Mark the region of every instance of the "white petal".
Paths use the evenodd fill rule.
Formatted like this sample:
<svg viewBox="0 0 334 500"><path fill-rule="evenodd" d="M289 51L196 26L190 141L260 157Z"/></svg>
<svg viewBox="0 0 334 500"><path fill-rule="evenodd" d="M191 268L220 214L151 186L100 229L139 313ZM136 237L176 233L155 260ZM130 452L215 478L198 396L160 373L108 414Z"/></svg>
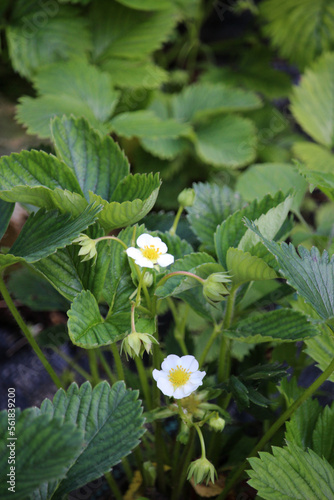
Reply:
<svg viewBox="0 0 334 500"><path fill-rule="evenodd" d="M148 246L152 245L155 238L150 235L146 233L144 233L138 237L137 242L138 247L143 248L146 246Z"/></svg>
<svg viewBox="0 0 334 500"><path fill-rule="evenodd" d="M160 370L154 369L152 373L152 375L154 379L155 380L157 381L159 379L161 372Z"/></svg>
<svg viewBox="0 0 334 500"><path fill-rule="evenodd" d="M170 254L167 253L158 257L157 262L160 266L165 267L173 263L174 261L174 256Z"/></svg>
<svg viewBox="0 0 334 500"><path fill-rule="evenodd" d="M201 382L204 377L206 374L206 372L204 372L196 371L190 375L190 377L189 381L193 383Z"/></svg>
<svg viewBox="0 0 334 500"><path fill-rule="evenodd" d="M154 266L153 262L146 258L142 256L142 255L139 249L140 254L141 255L137 257L135 261L135 263L141 267L153 268Z"/></svg>
<svg viewBox="0 0 334 500"><path fill-rule="evenodd" d="M174 390L173 386L168 380L163 378L159 378L158 382L157 380L157 385L160 390L166 395L170 397L173 395Z"/></svg>
<svg viewBox="0 0 334 500"><path fill-rule="evenodd" d="M167 252L168 248L167 245L159 238L157 237L153 239L155 240L154 244L157 249L160 253L165 254Z"/></svg>
<svg viewBox="0 0 334 500"><path fill-rule="evenodd" d="M175 399L180 399L188 396L192 392L189 392L189 394L184 392L183 387L179 387L181 388L177 388L174 393L173 396Z"/></svg>
<svg viewBox="0 0 334 500"><path fill-rule="evenodd" d="M195 357L191 355L181 356L180 362L181 366L187 370L194 372L198 370L199 365Z"/></svg>
<svg viewBox="0 0 334 500"><path fill-rule="evenodd" d="M179 364L180 360L179 356L172 354L168 356L167 356L163 362L161 366L162 370L166 371L164 372L168 372L173 368L177 368L175 367Z"/></svg>
<svg viewBox="0 0 334 500"><path fill-rule="evenodd" d="M137 259L141 257L142 255L141 251L139 249L132 247L128 247L130 248L127 248L126 252L128 256L134 259Z"/></svg>

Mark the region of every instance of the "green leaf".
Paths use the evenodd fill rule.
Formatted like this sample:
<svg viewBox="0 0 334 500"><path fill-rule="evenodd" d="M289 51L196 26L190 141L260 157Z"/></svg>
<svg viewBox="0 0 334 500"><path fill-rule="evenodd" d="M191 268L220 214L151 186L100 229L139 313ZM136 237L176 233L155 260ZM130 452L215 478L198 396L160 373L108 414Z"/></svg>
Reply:
<svg viewBox="0 0 334 500"><path fill-rule="evenodd" d="M52 285L59 293L69 300L73 301L76 296L83 290L89 290L99 302L101 298L102 292L110 263L111 256L110 243L107 241L100 241L97 247L97 258L94 266L91 261L81 262L82 258L78 254L80 249L80 245L72 245L63 249L59 249L56 253L35 263L33 267L41 273ZM86 234L93 239L104 236L104 232L97 223L87 229Z"/></svg>
<svg viewBox="0 0 334 500"><path fill-rule="evenodd" d="M160 0L158 3L154 0L116 0L120 3L124 5L133 9L142 10L154 11L155 10L162 10L170 7L170 1L168 0Z"/></svg>
<svg viewBox="0 0 334 500"><path fill-rule="evenodd" d="M163 160L172 160L174 159L188 148L190 143L187 139L181 137L175 138L168 138L164 137L160 138L155 138L143 137L139 140L144 150L159 158Z"/></svg>
<svg viewBox="0 0 334 500"><path fill-rule="evenodd" d="M278 192L274 197L267 195L261 200L255 200L247 206L229 216L223 223L218 226L214 236L216 252L220 262L226 269L226 256L227 250L231 247L236 248L247 230L243 219L246 217L252 220L256 220L263 214L267 213L272 208L277 206L284 201L286 197L282 192Z"/></svg>
<svg viewBox="0 0 334 500"><path fill-rule="evenodd" d="M333 337L328 327L323 327L321 335L319 335L315 338L309 339L305 341L306 347L304 352L310 356L316 363L316 366L323 371L327 368L334 357L334 348ZM334 373L327 379L334 382Z"/></svg>
<svg viewBox="0 0 334 500"><path fill-rule="evenodd" d="M89 16L91 21L93 40L93 60L100 63L110 58L117 57L131 59L142 59L149 55L156 50L165 42L172 31L177 21L177 17L174 11L168 9L156 12L147 12L134 10L114 2L100 0L99 2L94 2Z"/></svg>
<svg viewBox="0 0 334 500"><path fill-rule="evenodd" d="M103 138L91 128L86 120L82 119L68 118L64 116L62 119L56 117L51 124L52 135L58 157L71 168L78 180L81 188L87 199L89 190L108 201L111 199L112 195L120 181L129 174L129 164L127 158L112 138L108 136Z"/></svg>
<svg viewBox="0 0 334 500"><path fill-rule="evenodd" d="M209 254L203 253L192 253L186 256L182 259L177 260L175 263L170 266L169 271L171 273L177 271L183 271L192 272L196 275L196 268L202 264L215 263L214 259ZM165 283L160 286L156 288L155 293L159 298L164 298L168 296L173 294L187 277L183 275L175 276L168 279Z"/></svg>
<svg viewBox="0 0 334 500"><path fill-rule="evenodd" d="M285 438L288 443L293 443L306 451L309 447L313 449L312 442L312 435L318 418L321 413L321 409L320 405L316 399L308 399L294 413L289 422L286 423L286 429Z"/></svg>
<svg viewBox="0 0 334 500"><path fill-rule="evenodd" d="M256 136L254 124L249 120L238 116L228 115L222 115L211 118L198 124L195 129L195 147L197 152L201 159L207 163L217 167L223 167L238 168L249 164L255 159L256 153Z"/></svg>
<svg viewBox="0 0 334 500"><path fill-rule="evenodd" d="M100 65L101 70L108 72L112 76L112 80L115 86L119 87L152 89L159 88L168 78L167 72L162 68L154 64L149 60L137 59L133 60L117 58L109 58Z"/></svg>
<svg viewBox="0 0 334 500"><path fill-rule="evenodd" d="M10 221L15 205L15 203L9 203L4 201L0 199L0 240L4 235L6 231Z"/></svg>
<svg viewBox="0 0 334 500"><path fill-rule="evenodd" d="M279 309L274 311L263 313L257 313L247 318L240 321L229 329L223 333L230 338L249 343L259 343L271 341L280 342L294 342L303 340L319 335L318 329L308 320L306 316L299 312L291 309Z"/></svg>
<svg viewBox="0 0 334 500"><path fill-rule="evenodd" d="M112 201L108 203L100 197L90 192L90 200L99 203L103 205L103 209L99 216L99 221L103 228L108 232L116 228L123 227L137 222L143 218L153 207L157 198L161 183L158 174L153 175L152 173L147 175L141 174L129 175L123 179L114 192L112 198L125 201Z"/></svg>
<svg viewBox="0 0 334 500"><path fill-rule="evenodd" d="M172 119L161 120L151 111L143 110L138 111L122 113L111 120L111 122L113 129L117 134L128 138L135 137L155 139L166 138L176 138L189 132L189 126Z"/></svg>
<svg viewBox="0 0 334 500"><path fill-rule="evenodd" d="M116 312L108 316L106 320L102 319L99 309L98 304L95 298L89 290L85 290L78 294L74 300L70 309L67 314L69 318L68 323L69 336L74 344L84 348L89 349L113 343L125 337L126 334L130 332L131 328L130 321L130 301L129 303L129 312Z"/></svg>
<svg viewBox="0 0 334 500"><path fill-rule="evenodd" d="M196 194L195 201L192 207L187 207L187 217L190 223L191 228L209 252L214 252L214 234L218 225L222 223L229 215L241 207L243 203L239 196L226 186L221 187L216 184L202 183L192 184Z"/></svg>
<svg viewBox="0 0 334 500"><path fill-rule="evenodd" d="M56 252L58 248L62 248L70 244L78 235L97 220L97 214L101 211L101 206L89 205L82 214L71 220L71 214L60 214L56 211L47 212L43 209L31 214L28 219L10 251L13 256L25 258L26 262L31 263L46 257L51 254Z"/></svg>
<svg viewBox="0 0 334 500"><path fill-rule="evenodd" d="M173 97L171 101L172 115L175 119L185 122L192 122L200 119L204 117L212 116L223 113L227 113L237 111L245 111L255 109L261 107L261 100L257 95L249 91L233 88L220 84L198 83L186 87L180 94Z"/></svg>
<svg viewBox="0 0 334 500"><path fill-rule="evenodd" d="M129 454L131 450L139 444L139 439L144 432L143 425L142 408L138 396L138 392L126 389L123 381L118 382L111 387L104 380L93 389L87 381L79 388L74 382L65 393L62 389L57 392L52 403L48 399L42 403L41 412L56 417L64 419L65 423L75 424L84 434L83 446L76 454L75 460L70 464L65 478L61 480L56 489L56 497L61 499L64 494L80 487L106 473L124 457Z"/></svg>
<svg viewBox="0 0 334 500"><path fill-rule="evenodd" d="M13 67L21 76L31 79L39 68L48 64L75 56L82 56L90 49L91 45L89 33L87 27L87 21L80 17L77 10L69 7L60 7L56 4L48 5L39 4L40 8L35 12L29 11L17 22L7 27L6 33L10 57Z"/></svg>
<svg viewBox="0 0 334 500"><path fill-rule="evenodd" d="M307 188L307 184L303 178L298 172L294 165L286 163L263 163L252 165L237 178L236 189L241 195L244 200L248 201L252 201L256 198L262 199L267 194L273 195L280 190L286 194L293 188L296 192L292 206L292 210L299 208Z"/></svg>
<svg viewBox="0 0 334 500"><path fill-rule="evenodd" d="M259 218L254 221L263 236L270 239L274 239L287 217L293 201L292 197L288 196L284 201L275 207L271 208L266 214L262 214ZM248 229L238 244L238 249L245 251L250 251L261 239L252 230Z"/></svg>
<svg viewBox="0 0 334 500"><path fill-rule="evenodd" d="M334 406L332 403L331 407L326 406L318 417L317 421L315 425L312 437L313 444L312 448L317 454L325 459L333 466L334 464Z"/></svg>
<svg viewBox="0 0 334 500"><path fill-rule="evenodd" d="M7 285L10 293L24 305L35 311L48 311L52 310L59 311L67 311L69 307L68 301L61 296L40 274L27 267L28 268L21 268L17 270L11 271Z"/></svg>
<svg viewBox="0 0 334 500"><path fill-rule="evenodd" d="M329 53L324 55L311 66L305 73L302 78L300 85L295 88L291 99L292 113L305 132L311 136L314 140L329 148L334 147L334 120L332 111L334 107L334 95L333 91L334 77L334 54ZM334 4L331 0L331 7L334 16Z"/></svg>
<svg viewBox="0 0 334 500"><path fill-rule="evenodd" d="M76 199L80 200L82 192L77 179L69 168L55 157L44 152L32 150L19 153L13 153L9 156L3 156L0 160L0 197L4 200L10 202L15 202L28 203L47 208L58 208L62 201L66 202L71 196L73 192L78 194L71 199ZM84 207L88 203L83 199ZM67 211L64 206L62 211Z"/></svg>
<svg viewBox="0 0 334 500"><path fill-rule="evenodd" d="M330 27L333 23L334 9L334 4L332 0L315 2L311 0L266 0L260 4L260 11L266 22L264 29L264 34L270 38L273 46L278 49L281 56L288 59L293 63L297 63L301 67L307 66L319 55L323 52L332 48L334 43L334 36Z"/></svg>
<svg viewBox="0 0 334 500"><path fill-rule="evenodd" d="M67 468L82 446L82 433L72 422L64 422L59 418L53 418L49 415L40 415L32 408L21 412L17 410L16 415L15 441L7 441L8 433L7 429L9 422L7 411L1 411L0 416L0 426L2 439L0 441L0 495L3 500L21 500L28 497L38 485L45 481L59 479L65 476ZM9 491L8 477L9 469L8 457L10 448L6 447L11 443L15 445L15 473L16 479L15 492Z"/></svg>
<svg viewBox="0 0 334 500"><path fill-rule="evenodd" d="M298 246L299 255L291 243L288 245L284 242L280 244L270 241L263 237L255 225L249 221L246 222L247 227L253 230L261 239L266 247L275 257L279 265L280 272L287 280L290 285L296 289L299 295L315 309L322 319L328 319L334 317L334 257L330 260L326 249L322 255L316 247L312 247L311 252L302 246Z"/></svg>
<svg viewBox="0 0 334 500"><path fill-rule="evenodd" d="M69 115L86 118L93 127L103 134L110 133L110 125L108 121L115 108L118 101L119 93L113 89L111 76L81 59L74 59L69 61L52 64L41 69L34 79L34 83L40 95L36 98L24 97L20 99L20 103L17 108L17 117L18 121L28 127L28 132L38 135L43 138L51 138L50 119L56 116Z"/></svg>
<svg viewBox="0 0 334 500"><path fill-rule="evenodd" d="M286 447L282 448L276 447L272 447L273 455L269 453L263 452L259 453L260 458L252 458L248 459L252 469L247 472L251 479L247 482L256 489L259 495L267 500L280 500L283 498L290 499L295 498L320 500L332 498L334 495L334 470L325 459L322 459L311 450L305 451L293 444L290 444Z"/></svg>
<svg viewBox="0 0 334 500"><path fill-rule="evenodd" d="M239 249L229 248L226 255L226 268L231 275L232 283L239 286L243 283L254 281L259 281L271 279L275 279L277 276L274 270L267 265L264 260L256 256L252 256L249 252L245 252Z"/></svg>

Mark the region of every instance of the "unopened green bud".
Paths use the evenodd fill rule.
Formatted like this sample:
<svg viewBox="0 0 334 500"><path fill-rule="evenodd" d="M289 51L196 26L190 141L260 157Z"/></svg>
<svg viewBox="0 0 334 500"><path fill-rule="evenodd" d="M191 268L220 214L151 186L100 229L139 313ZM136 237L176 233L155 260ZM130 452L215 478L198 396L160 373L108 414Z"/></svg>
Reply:
<svg viewBox="0 0 334 500"><path fill-rule="evenodd" d="M217 476L217 473L213 465L206 457L203 457L191 463L188 469L188 474L187 479L189 480L193 476L195 485L204 481L205 480L207 485L210 480L213 484L215 481L215 476Z"/></svg>
<svg viewBox="0 0 334 500"><path fill-rule="evenodd" d="M206 299L210 302L215 303L220 302L225 299L225 295L229 295L229 290L225 287L224 283L228 283L231 281L228 275L223 272L218 273L214 273L209 276L205 281L203 285L203 293Z"/></svg>
<svg viewBox="0 0 334 500"><path fill-rule="evenodd" d="M151 287L153 283L153 275L149 272L145 272L143 279L143 282L147 288Z"/></svg>
<svg viewBox="0 0 334 500"><path fill-rule="evenodd" d="M149 354L151 351L152 343L158 343L156 339L150 334L137 332L135 331L126 336L122 343L121 350L125 350L126 356L133 358L136 356L141 356L142 358L145 351Z"/></svg>
<svg viewBox="0 0 334 500"><path fill-rule="evenodd" d="M216 413L209 419L208 423L211 429L217 432L222 432L225 426L225 420L222 418Z"/></svg>
<svg viewBox="0 0 334 500"><path fill-rule="evenodd" d="M145 463L144 461L143 467L146 473L146 477L148 478L149 486L153 486L155 482L157 474L157 473L156 469L151 461L146 461Z"/></svg>
<svg viewBox="0 0 334 500"><path fill-rule="evenodd" d="M194 204L195 198L195 193L194 189L190 188L186 188L179 194L177 199L179 204L183 206L184 207L190 207Z"/></svg>
<svg viewBox="0 0 334 500"><path fill-rule="evenodd" d="M85 256L82 260L82 262L92 259L96 260L97 255L96 242L95 240L84 234L80 234L80 236L73 240L72 243L79 243L81 247L78 254L80 256Z"/></svg>

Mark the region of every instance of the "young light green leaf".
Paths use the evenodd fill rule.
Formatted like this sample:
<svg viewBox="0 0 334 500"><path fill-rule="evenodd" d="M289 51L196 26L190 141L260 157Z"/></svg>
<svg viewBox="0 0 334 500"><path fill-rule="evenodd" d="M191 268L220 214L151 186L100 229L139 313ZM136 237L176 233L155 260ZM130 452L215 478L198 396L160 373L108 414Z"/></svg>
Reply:
<svg viewBox="0 0 334 500"><path fill-rule="evenodd" d="M43 209L31 214L28 219L14 244L10 249L10 253L15 256L24 258L29 263L35 262L55 252L58 248L62 248L70 244L79 234L96 221L97 215L101 210L101 206L92 204L87 207L82 214L71 220L71 214L60 214L56 211L47 212Z"/></svg>
<svg viewBox="0 0 334 500"><path fill-rule="evenodd" d="M298 246L299 255L291 243L288 245L284 242L280 244L269 240L262 236L255 224L246 219L246 225L260 237L266 247L275 257L279 265L280 272L305 300L315 309L322 319L328 319L334 317L334 257L330 259L327 251L325 250L322 255L316 247L312 247L311 252L302 246Z"/></svg>
<svg viewBox="0 0 334 500"><path fill-rule="evenodd" d="M0 199L0 240L4 235L6 231L12 215L15 205L15 203L9 203L4 201Z"/></svg>
<svg viewBox="0 0 334 500"><path fill-rule="evenodd" d="M139 110L141 111L128 112L119 114L110 121L114 132L127 138L135 137L155 139L176 138L182 135L189 133L190 128L189 125L179 122L174 119L167 119L163 120L157 117L152 111L146 110Z"/></svg>
<svg viewBox="0 0 334 500"><path fill-rule="evenodd" d="M287 217L292 205L293 199L290 195L284 201L275 207L271 208L266 214L262 214L258 219L254 221L262 235L270 240L274 239ZM252 231L248 229L241 239L238 245L238 249L245 251L249 251L262 239Z"/></svg>
<svg viewBox="0 0 334 500"><path fill-rule="evenodd" d="M291 62L296 63L302 68L308 65L319 55L332 47L334 42L333 32L329 27L333 23L334 9L333 1L323 3L310 0L266 0L260 4L260 11L266 22L264 26L264 34L269 37L273 46L278 49L282 57L290 60Z"/></svg>
<svg viewBox="0 0 334 500"><path fill-rule="evenodd" d="M261 101L255 93L239 89L233 88L221 84L197 83L187 87L179 94L174 96L171 101L172 116L179 121L188 122L194 122L204 117L217 115L223 113L252 110L261 107Z"/></svg>
<svg viewBox="0 0 334 500"><path fill-rule="evenodd" d="M260 458L249 458L248 460L252 468L247 472L251 479L247 482L254 488L255 488L260 496L268 500L280 500L283 498L290 498L311 499L318 500L329 499L334 496L334 470L325 459L322 459L311 450L305 451L293 444L290 444L286 447L282 448L276 447L272 447L273 454L262 452L259 453Z"/></svg>
<svg viewBox="0 0 334 500"><path fill-rule="evenodd" d="M192 185L196 193L195 201L192 207L187 208L188 213L187 217L194 232L210 253L214 251L214 234L218 225L222 223L229 215L233 213L243 205L242 199L227 186L220 187L216 184L202 183Z"/></svg>
<svg viewBox="0 0 334 500"><path fill-rule="evenodd" d="M327 368L334 357L334 348L333 337L328 328L324 325L321 335L311 339L306 340L305 343L306 344L305 353L309 355L316 363L316 366L323 371ZM330 381L334 382L334 373L329 378Z"/></svg>
<svg viewBox="0 0 334 500"><path fill-rule="evenodd" d="M327 53L317 60L305 73L299 86L295 88L291 99L293 115L304 130L308 134L316 141L329 148L334 147L334 120L332 112L334 105L334 95L332 90L334 82L334 53ZM331 7L334 15L334 3ZM300 44L300 40L298 40L298 45Z"/></svg>
<svg viewBox="0 0 334 500"><path fill-rule="evenodd" d="M99 383L93 390L88 381L79 388L74 382L65 393L62 389L57 392L52 402L46 399L42 404L40 412L58 418L62 418L67 425L75 424L84 435L83 445L76 455L74 460L69 464L66 476L57 486L56 497L60 498L65 494L101 476L108 471L139 444L139 439L144 432L143 425L142 408L138 396L138 392L126 389L123 381L118 382L111 387L106 381Z"/></svg>
<svg viewBox="0 0 334 500"><path fill-rule="evenodd" d="M202 160L217 167L223 167L238 168L249 164L255 159L256 153L256 137L255 128L252 122L248 119L237 116L229 115L221 115L209 119L198 124L195 129L195 147L198 154Z"/></svg>
<svg viewBox="0 0 334 500"><path fill-rule="evenodd" d="M108 58L100 64L101 69L107 72L112 76L112 80L115 86L117 87L153 89L158 88L168 79L168 73L162 68L154 64L150 60L136 59L132 60L119 58Z"/></svg>
<svg viewBox="0 0 334 500"><path fill-rule="evenodd" d="M62 118L56 118L52 121L51 126L52 135L58 157L73 171L78 180L84 194L88 199L88 192L91 191L100 196L107 201L111 200L112 195L120 181L129 174L129 164L127 159L123 152L110 136L102 137L92 129L86 120L82 119L69 118L65 116Z"/></svg>
<svg viewBox="0 0 334 500"><path fill-rule="evenodd" d="M16 441L9 441L6 437L9 418L6 410L0 413L0 427L1 431L0 448L0 491L1 499L6 500L12 499L20 500L29 496L37 486L45 481L60 479L65 476L68 466L82 447L83 433L71 422L63 422L61 418L43 415L31 408L24 411L16 413L16 424L15 433ZM15 475L21 479L14 486L15 492L9 491L8 476L9 470L8 461L9 451L8 444L15 444Z"/></svg>
<svg viewBox="0 0 334 500"><path fill-rule="evenodd" d="M224 335L242 342L253 343L259 343L271 341L280 342L294 342L304 340L319 335L319 330L309 321L305 315L291 309L279 309L274 311L263 313L258 313L240 321L229 330L224 332Z"/></svg>
<svg viewBox="0 0 334 500"><path fill-rule="evenodd" d="M274 197L267 195L261 200L255 200L247 206L229 216L223 223L218 226L214 236L216 252L220 262L226 269L226 256L227 250L231 247L236 248L245 233L246 233L247 229L242 218L246 217L252 220L256 220L263 214L267 213L272 208L277 206L285 200L286 196L281 192L277 192Z"/></svg>
<svg viewBox="0 0 334 500"><path fill-rule="evenodd" d="M130 225L135 223L142 219L153 207L157 198L161 183L158 174L153 175L152 173L147 175L136 174L125 177L121 182L113 193L112 198L118 200L108 203L100 197L90 192L90 200L99 203L103 205L103 209L99 216L99 221L102 227L108 232L113 229Z"/></svg>
<svg viewBox="0 0 334 500"><path fill-rule="evenodd" d="M270 267L266 263L263 259L252 255L248 252L245 252L239 249L233 248L229 248L226 255L226 268L231 276L232 283L239 286L243 283L254 281L259 281L271 279L275 279L277 276L275 271Z"/></svg>
<svg viewBox="0 0 334 500"><path fill-rule="evenodd" d="M6 32L10 56L14 69L19 72L21 76L31 79L40 68L48 64L75 56L84 56L85 52L90 49L91 43L86 21L78 15L78 12L70 7L64 7L53 4L44 5L39 3L40 7L35 13L30 3L30 9L19 21L8 26ZM80 43L76 42L80 39Z"/></svg>

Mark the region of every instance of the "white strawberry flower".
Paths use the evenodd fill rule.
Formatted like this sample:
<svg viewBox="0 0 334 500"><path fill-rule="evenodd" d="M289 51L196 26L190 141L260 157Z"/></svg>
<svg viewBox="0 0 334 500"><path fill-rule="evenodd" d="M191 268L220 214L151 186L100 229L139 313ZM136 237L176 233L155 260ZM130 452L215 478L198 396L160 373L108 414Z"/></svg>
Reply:
<svg viewBox="0 0 334 500"><path fill-rule="evenodd" d="M152 374L157 383L158 388L167 396L179 399L189 396L193 392L202 384L202 380L206 373L205 371L198 371L199 364L193 355L188 355L180 357L172 354L166 357L161 366L161 370L154 369Z"/></svg>
<svg viewBox="0 0 334 500"><path fill-rule="evenodd" d="M137 242L137 246L140 248L131 247L127 248L126 252L128 256L135 260L135 263L141 267L153 268L156 263L160 266L165 267L173 263L174 259L173 255L167 253L168 248L166 244L158 237L154 237L145 233L138 237Z"/></svg>

